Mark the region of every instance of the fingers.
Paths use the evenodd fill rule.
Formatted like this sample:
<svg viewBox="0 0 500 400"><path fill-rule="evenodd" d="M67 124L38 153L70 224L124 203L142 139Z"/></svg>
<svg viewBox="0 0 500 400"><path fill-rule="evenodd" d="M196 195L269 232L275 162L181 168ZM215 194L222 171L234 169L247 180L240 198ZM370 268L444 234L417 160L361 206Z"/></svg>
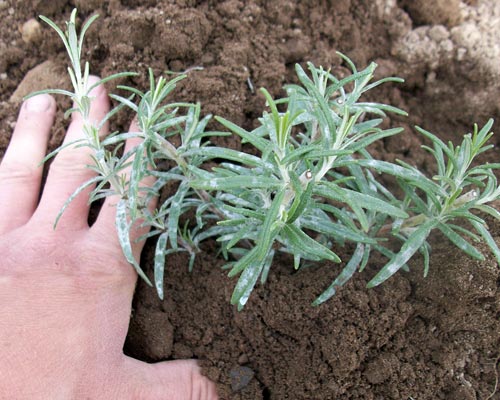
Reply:
<svg viewBox="0 0 500 400"><path fill-rule="evenodd" d="M141 398L151 400L176 399L177 400L217 400L218 398L215 384L206 377L201 374L201 370L195 360L180 360L157 363L158 364L147 364L127 357L127 361L129 368L129 372L132 376L131 382L134 389L139 391L134 398Z"/></svg>
<svg viewBox="0 0 500 400"><path fill-rule="evenodd" d="M0 234L24 225L31 217L36 207L38 201L43 167L39 165L45 155L50 129L52 125L56 108L54 99L48 95L38 95L26 101L21 108L19 116L9 145L0 165L0 209L2 213L0 220Z"/></svg>
<svg viewBox="0 0 500 400"><path fill-rule="evenodd" d="M116 216L116 205L120 200L119 196L111 196L106 199L102 207L98 217L91 230L107 240L112 242L115 247L119 250L120 246L115 226ZM144 241L138 242L136 240L149 231L149 227L140 227L141 221L137 221L135 225L131 230L130 237L130 241L132 246L134 258L139 260L142 249L144 245ZM138 145L142 142L142 138L133 138L127 140L124 151L124 154ZM147 177L139 183L139 188L144 188L151 187L156 180L152 177ZM134 121L130 127L129 132L138 132L139 128ZM156 206L156 197L148 205L149 210L152 212ZM131 168L130 167L124 172L128 180L130 176Z"/></svg>
<svg viewBox="0 0 500 400"><path fill-rule="evenodd" d="M94 163L91 158L92 150L88 147L82 147L70 146L60 151L51 165L41 201L34 217L41 219L45 223L53 224L59 212L69 197L84 183L95 176L95 172L86 166ZM88 197L93 185L79 194L66 209L59 222L61 228L65 226L74 229L81 229L87 226L88 211L89 211ZM93 89L90 95L92 100L89 118L96 126L105 116L109 110L109 100L104 86L100 85ZM63 145L86 138L83 117L79 112L73 112L72 121L68 129ZM96 83L99 78L91 76L89 80L89 85ZM101 137L107 134L107 125L99 133Z"/></svg>

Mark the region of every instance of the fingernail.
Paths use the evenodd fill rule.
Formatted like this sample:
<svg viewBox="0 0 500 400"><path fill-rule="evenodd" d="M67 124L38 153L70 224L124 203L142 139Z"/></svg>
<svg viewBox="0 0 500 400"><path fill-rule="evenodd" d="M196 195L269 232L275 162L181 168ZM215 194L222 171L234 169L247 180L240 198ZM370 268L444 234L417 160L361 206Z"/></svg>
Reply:
<svg viewBox="0 0 500 400"><path fill-rule="evenodd" d="M30 98L27 100L25 106L28 111L37 112L43 112L47 111L50 107L52 103L52 99L50 95L46 94L41 94Z"/></svg>

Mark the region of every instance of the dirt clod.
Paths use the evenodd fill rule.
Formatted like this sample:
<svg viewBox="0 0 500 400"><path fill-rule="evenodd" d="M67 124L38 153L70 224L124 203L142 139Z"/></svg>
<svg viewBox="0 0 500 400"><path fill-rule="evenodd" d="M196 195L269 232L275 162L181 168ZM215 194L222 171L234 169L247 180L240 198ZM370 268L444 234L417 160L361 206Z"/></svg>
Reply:
<svg viewBox="0 0 500 400"><path fill-rule="evenodd" d="M438 0L434 1L424 0L404 0L400 2L401 6L408 11L412 19L416 25L430 25L441 24L449 26L455 26L461 21L460 0Z"/></svg>
<svg viewBox="0 0 500 400"><path fill-rule="evenodd" d="M36 43L41 39L41 35L42 31L41 28L41 24L37 20L32 18L24 23L21 29L22 38L24 42L29 43Z"/></svg>
<svg viewBox="0 0 500 400"><path fill-rule="evenodd" d="M10 98L10 102L18 103L22 101L23 97L35 91L46 89L61 88L67 88L67 80L64 68L54 62L49 60L38 65L29 71L13 93Z"/></svg>

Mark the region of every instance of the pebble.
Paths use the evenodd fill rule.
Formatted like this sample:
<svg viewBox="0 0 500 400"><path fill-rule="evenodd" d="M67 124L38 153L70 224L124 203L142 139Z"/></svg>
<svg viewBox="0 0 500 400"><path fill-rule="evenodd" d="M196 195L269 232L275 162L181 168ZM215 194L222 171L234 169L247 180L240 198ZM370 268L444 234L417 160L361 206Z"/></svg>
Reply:
<svg viewBox="0 0 500 400"><path fill-rule="evenodd" d="M231 387L234 393L241 390L248 385L254 376L254 372L251 368L243 366L234 366L230 371Z"/></svg>
<svg viewBox="0 0 500 400"><path fill-rule="evenodd" d="M457 50L457 59L458 61L462 61L467 53L467 49L462 47Z"/></svg>
<svg viewBox="0 0 500 400"><path fill-rule="evenodd" d="M245 364L249 362L249 359L247 355L243 353L243 354L240 355L238 359L238 364L243 365L241 364Z"/></svg>
<svg viewBox="0 0 500 400"><path fill-rule="evenodd" d="M33 43L39 41L41 37L42 32L41 25L36 19L32 18L24 23L21 29L22 38L25 43Z"/></svg>
<svg viewBox="0 0 500 400"><path fill-rule="evenodd" d="M450 33L446 28L445 26L441 25L436 25L432 27L431 27L428 32L428 36L433 40L437 42L440 42L449 38L450 37Z"/></svg>

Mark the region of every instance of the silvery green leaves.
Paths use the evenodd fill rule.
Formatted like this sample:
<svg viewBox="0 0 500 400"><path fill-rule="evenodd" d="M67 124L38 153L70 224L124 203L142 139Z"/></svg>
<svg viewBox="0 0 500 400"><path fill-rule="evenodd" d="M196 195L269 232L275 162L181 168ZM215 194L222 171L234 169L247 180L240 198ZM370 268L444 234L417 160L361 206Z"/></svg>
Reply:
<svg viewBox="0 0 500 400"><path fill-rule="evenodd" d="M93 187L89 197L89 203L110 196L116 196L120 199L117 205L116 226L121 247L126 258L150 286L151 282L133 255L130 240L130 230L140 224L151 228L151 232L141 238L160 235L155 262L155 282L159 295L163 296L163 272L165 256L173 250L190 251L192 265L197 246L196 229L180 227L180 216L189 209L195 208L198 222L202 225L201 212L206 205L207 196L202 200L186 183L190 173L188 167L196 167L205 159L197 153L186 158L183 154L200 147L205 134L205 127L210 117L200 118L200 105L186 103L167 103L166 99L185 75L180 75L169 80L160 78L156 81L150 69L149 73L150 87L145 93L127 85L118 87L130 93L129 97L110 95L118 104L101 121L95 122L90 120L91 91L94 87L114 79L138 75L129 71L111 75L93 84L89 82L90 70L89 62L82 62L82 52L84 35L98 16L94 15L85 22L79 35L76 28L77 13L74 9L64 31L45 16L40 18L54 29L64 43L70 62L68 71L73 87L73 91L54 89L33 93L28 97L41 93L58 94L69 96L75 105L65 115L76 112L82 115L85 138L62 146L47 156L44 162L68 146L87 147L91 149L92 162L88 167L96 172L97 176L84 183L68 198L57 217L55 224L72 200L86 188ZM101 140L99 132L103 125L124 107L129 108L136 113L139 128L137 132L113 133ZM151 214L147 206L153 197L157 197L164 186L171 182L179 183L176 193ZM167 139L172 136L180 136L183 144L176 148ZM124 152L124 143L130 139L139 139L136 145ZM156 177L156 183L151 187L142 184L149 177ZM173 160L174 165L167 169L158 167ZM170 249L165 248L170 241Z"/></svg>
<svg viewBox="0 0 500 400"><path fill-rule="evenodd" d="M68 95L76 105L66 113L79 112L83 117L85 138L62 147L45 157L50 158L66 146L85 146L92 150L92 168L98 175L81 185L62 207L61 214L73 198L91 186L90 202L112 195L119 198L115 223L124 255L146 282L155 286L160 297L164 296L164 271L169 254L185 251L189 256L189 271L204 240L213 239L220 243L230 277L239 277L230 301L240 309L244 307L258 281L265 283L277 251L289 254L296 270L311 262L341 263L339 274L313 304L318 305L327 300L358 271L368 266L373 252L381 253L388 261L369 282L368 287L379 285L401 269L408 269L408 263L415 254L422 255L425 275L429 268L430 251L429 236L435 229L467 255L480 260L485 258L476 244L483 240L500 263L500 250L482 218L485 214L500 220L500 213L490 204L500 198L500 190L495 173L500 164L478 164L476 157L492 147L488 142L493 121L465 136L460 145L446 144L430 132L416 128L431 143L426 148L436 159L436 175L430 178L415 167L401 161L395 163L374 159L369 152L372 143L401 132L399 128L384 129L382 123L387 113L405 116L405 112L390 105L364 101L363 94L385 82L402 82L397 78L386 78L372 82L376 64L358 71L350 59L339 54L352 73L340 79L327 70L307 63L308 71L296 65L298 84L285 86L286 96L277 100L262 88L269 112L263 112L256 129L248 131L224 118L215 117L227 132L206 131L211 116L202 117L200 104L171 102L172 93L184 75L156 79L149 70L149 89L145 92L129 86L119 86L127 95L110 95L118 104L100 123L88 119L92 87L115 78L135 75L128 72L112 75L93 85L89 84L89 65L81 60L84 35L96 17L91 17L77 35L75 10L65 31L43 18L62 38L70 59L69 73L74 91L55 89L41 92ZM158 236L154 264L154 279L150 280L133 255L129 230L140 224L151 230L138 240ZM122 108L130 108L137 116L137 132L114 133L101 140L99 129ZM231 134L239 135L244 146L242 151L211 145L210 137ZM391 175L400 187L401 198L396 197L378 178L382 174ZM156 211L150 211L148 205L155 196L161 199ZM336 254L343 245L350 256L343 260ZM135 146L123 146L128 139L135 139ZM152 186L143 183L155 178ZM402 244L396 251L394 242Z"/></svg>
<svg viewBox="0 0 500 400"><path fill-rule="evenodd" d="M411 166L401 163L401 167L390 167L383 162L372 160L363 164L394 174L405 194L404 202L406 210L414 214L409 218L398 221L392 225L392 235L404 241L401 251L393 256L385 267L367 284L372 287L385 281L403 266L418 250L424 255L425 275L429 267L428 251L430 247L426 240L432 230L437 229L455 246L472 258L484 260L484 256L474 244L484 241L490 248L498 263L500 263L500 250L488 230L485 222L480 215L489 214L499 220L500 216L497 210L486 204L500 198L500 189L493 171L500 168L500 164L491 164L475 165L477 156L493 147L486 142L493 136L490 130L494 122L490 119L480 131L476 125L473 133L465 135L461 144L455 147L452 143L445 144L436 136L420 128L416 129L430 140L432 146L423 146L435 157L437 173L431 180ZM405 175L400 168L410 172Z"/></svg>
<svg viewBox="0 0 500 400"><path fill-rule="evenodd" d="M425 275L429 268L430 244L426 241L433 230L438 229L457 247L473 258L485 258L469 241L485 241L499 261L500 251L482 219L470 210L475 209L499 218L500 213L486 203L499 198L500 190L493 172L500 164L489 164L472 167L474 158L490 148L486 143L491 136L492 120L480 131L476 127L473 135L466 135L461 146L446 145L432 134L418 128L433 144L433 148L426 147L436 158L438 175L430 179L416 168L402 162L396 164L373 159L366 148L375 141L399 133L400 129L379 129L386 111L404 115L403 111L388 105L359 101L362 94L384 82L399 80L390 78L370 83L375 67L374 63L359 73L346 57L353 74L340 80L328 72L309 64L310 77L300 66L296 67L300 85L287 86L287 98L275 100L263 89L271 113L264 113L257 128L250 133L222 118L216 118L220 123L257 149L259 157L233 151L225 157L222 149L210 148L210 154L217 154L228 161L190 183L194 188L210 191L221 203L226 218L218 223L217 233L225 254L233 254L235 261L228 262L229 276L240 276L231 300L241 310L260 276L264 283L276 250L292 254L296 270L301 267L301 260L341 262L340 258L331 250L350 242L356 246L337 278L313 303L317 306L335 294L336 289L349 280L357 269L362 270L368 263L373 250L388 258L387 264L367 283L369 287L377 286L388 279L401 268L408 269L407 263L417 252L423 256ZM380 174L394 175L405 197L398 200L375 176ZM461 226L460 221L469 221L476 234ZM391 245L395 240L403 243L399 251L394 251Z"/></svg>
<svg viewBox="0 0 500 400"><path fill-rule="evenodd" d="M287 97L275 101L266 90L262 90L270 110L259 119L260 125L251 133L222 118L216 120L256 148L260 155L250 159L232 154L229 160L198 179L191 182L192 187L209 191L222 203L225 219L218 224L220 241L226 254L234 254L235 261L227 263L230 277L241 274L231 300L240 309L244 306L260 274L264 276L276 250L293 255L295 269L301 268L302 260L341 262L333 250L335 244L354 242L360 246L333 286L339 286L348 280L356 268L366 265L370 251L379 247L376 236L382 213L384 222L389 216L399 219L410 218L401 202L386 194L388 190L375 180L369 171L355 165L356 160L370 158L365 148L376 140L399 133L400 129L383 129L379 127L386 111L404 114L401 110L382 104L360 102L359 98L367 89L375 68L374 63L361 72L354 70L352 75L342 80L337 79L329 72L309 64L310 77L299 65L296 69L301 85L287 86ZM317 304L328 299L335 291L330 288L318 299ZM339 167L344 167L350 162L345 175L338 173ZM369 119L374 113L378 118Z"/></svg>
<svg viewBox="0 0 500 400"><path fill-rule="evenodd" d="M207 220L211 218L206 211L211 202L211 195L198 193L190 185L195 170L209 157L203 154L203 140L206 135L205 128L211 116L200 118L200 105L188 103L169 103L164 101L186 75L177 76L169 81L161 77L156 81L150 69L150 89L144 93L134 88L124 86L120 88L127 90L137 96L139 100L137 105L128 98L117 96L111 96L137 113L137 121L142 141L134 150L130 179L128 183L127 200L128 217L133 221L141 220L143 226L149 226L151 230L147 237L159 235L156 248L154 272L154 282L160 299L164 296L163 279L166 256L174 252L184 251L190 254L190 269L198 249L199 240L197 235ZM152 196L159 197L164 189L170 191L170 195L158 208L154 213L148 213L146 205ZM143 189L139 184L150 175L157 180L151 188ZM193 210L196 216L196 227L191 227L184 215ZM171 143L172 138L180 142L177 147ZM146 195L140 191L146 190Z"/></svg>
<svg viewBox="0 0 500 400"><path fill-rule="evenodd" d="M90 203L108 196L115 195L124 196L126 183L122 178L123 172L127 165L127 157L120 156L121 144L130 135L114 133L108 136L105 140L101 141L99 132L106 122L122 108L122 106L115 107L99 122L92 121L89 116L91 101L91 91L99 85L117 78L131 76L136 74L129 72L117 73L91 84L89 79L90 69L88 62L83 63L82 70L82 51L85 34L91 25L98 18L97 14L91 17L84 23L79 35L76 29L76 19L77 13L75 8L71 14L70 20L66 24L66 31L61 30L52 20L42 16L40 18L56 31L63 42L70 61L68 71L74 91L56 89L49 89L32 93L27 98L43 93L69 96L75 105L65 113L65 117L74 112L81 114L83 125L84 138L61 146L44 158L43 163L68 146L87 147L91 149L92 164L87 166L96 172L97 176L80 185L63 205L54 223L55 228L62 214L73 199L88 187L93 187L89 197Z"/></svg>

